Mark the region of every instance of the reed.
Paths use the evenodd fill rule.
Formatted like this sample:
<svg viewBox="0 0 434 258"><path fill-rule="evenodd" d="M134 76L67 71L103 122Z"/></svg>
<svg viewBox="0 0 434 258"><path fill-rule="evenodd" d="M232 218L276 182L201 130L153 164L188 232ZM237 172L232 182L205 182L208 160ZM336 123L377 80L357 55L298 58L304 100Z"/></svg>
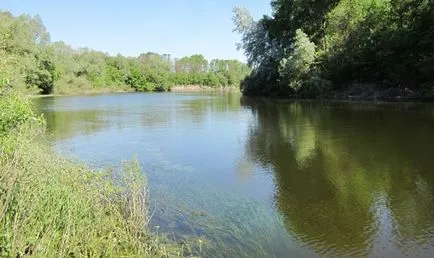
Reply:
<svg viewBox="0 0 434 258"><path fill-rule="evenodd" d="M147 182L137 161L124 162L120 171L110 170L94 170L78 162L71 161L56 154L44 140L44 119L34 117L30 101L13 94L2 94L0 98L0 257L21 257L26 256L41 257L166 257L183 256L183 248L156 238L148 229L149 216L147 206Z"/></svg>

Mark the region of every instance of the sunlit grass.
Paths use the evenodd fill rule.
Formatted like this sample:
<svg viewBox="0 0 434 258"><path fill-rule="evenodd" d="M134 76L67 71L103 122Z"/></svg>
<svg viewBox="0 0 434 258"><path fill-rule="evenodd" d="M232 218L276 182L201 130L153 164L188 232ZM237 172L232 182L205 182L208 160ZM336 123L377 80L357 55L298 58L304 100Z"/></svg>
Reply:
<svg viewBox="0 0 434 258"><path fill-rule="evenodd" d="M48 145L44 143L44 133L41 124L41 119L34 118L30 105L19 97L10 95L0 96L0 123L2 127L0 141L0 257L20 257L27 255L38 257L146 257L153 256L164 257L183 256L183 249L176 245L164 243L162 238L158 238L148 230L149 217L147 203L147 180L141 173L140 165L135 161L123 164L121 171L95 171L79 163L68 160L55 154ZM14 125L10 121L17 121Z"/></svg>

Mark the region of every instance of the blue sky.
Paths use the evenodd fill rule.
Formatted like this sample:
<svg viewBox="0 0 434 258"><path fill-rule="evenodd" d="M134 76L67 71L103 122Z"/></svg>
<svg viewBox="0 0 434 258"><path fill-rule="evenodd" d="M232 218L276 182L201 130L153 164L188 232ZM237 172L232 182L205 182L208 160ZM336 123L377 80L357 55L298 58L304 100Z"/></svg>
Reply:
<svg viewBox="0 0 434 258"><path fill-rule="evenodd" d="M241 50L237 51L235 45L241 37L233 32L232 15L232 7L237 6L245 6L255 18L260 18L264 14L271 14L270 0L141 0L76 0L72 1L38 0L0 0L0 9L11 11L14 15L21 14L40 15L51 36L52 41L62 40L74 47L86 47L114 54L120 53L124 55L135 56L141 53L150 51L170 54L174 57L180 57L197 53L202 53L207 59L218 58L246 60Z"/></svg>

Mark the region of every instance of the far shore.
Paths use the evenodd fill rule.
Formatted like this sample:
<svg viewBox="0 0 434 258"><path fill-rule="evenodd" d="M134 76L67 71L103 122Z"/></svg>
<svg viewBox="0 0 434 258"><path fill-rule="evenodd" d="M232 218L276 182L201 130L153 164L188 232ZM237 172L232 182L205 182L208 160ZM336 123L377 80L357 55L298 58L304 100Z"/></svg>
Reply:
<svg viewBox="0 0 434 258"><path fill-rule="evenodd" d="M425 97L418 92L409 90L408 88L397 88L385 87L380 85L370 84L354 84L345 88L345 90L330 91L322 96L312 98L291 96L287 97L269 96L257 96L255 97L289 100L307 100L355 102L428 102L434 102L433 97ZM104 94L126 93L141 92L134 89L122 88L97 88L95 89L88 89L81 91L73 90L75 91L55 93L46 95L31 93L27 94L29 98L42 98L51 97L74 96L88 96ZM218 87L212 87L200 85L180 85L171 87L168 92L181 93L219 92L241 92L239 88L234 86ZM249 96L254 98L254 95Z"/></svg>
<svg viewBox="0 0 434 258"><path fill-rule="evenodd" d="M113 93L126 93L139 92L133 89L117 89L104 88L100 89L96 89L80 91L63 92L50 94L28 94L28 97L33 98L58 97L65 96L95 95ZM239 91L239 88L231 86L223 87L213 87L198 85L187 85L183 86L182 85L178 86L174 86L170 88L170 92L196 92L215 91L219 91L232 92Z"/></svg>
<svg viewBox="0 0 434 258"><path fill-rule="evenodd" d="M171 91L174 92L192 92L211 91L240 91L238 87L231 86L221 87L213 87L198 85L178 85L180 86L175 86L171 87Z"/></svg>
<svg viewBox="0 0 434 258"><path fill-rule="evenodd" d="M28 97L33 98L58 97L65 96L71 96L92 95L106 94L113 93L126 93L137 92L133 89L117 89L103 88L101 89L96 89L80 91L63 92L43 95L44 94L29 94Z"/></svg>

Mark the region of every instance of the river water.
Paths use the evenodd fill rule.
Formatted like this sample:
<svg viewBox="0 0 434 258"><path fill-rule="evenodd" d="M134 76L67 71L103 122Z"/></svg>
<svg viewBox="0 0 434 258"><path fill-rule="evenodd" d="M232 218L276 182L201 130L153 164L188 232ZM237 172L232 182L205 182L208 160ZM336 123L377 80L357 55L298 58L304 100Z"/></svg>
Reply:
<svg viewBox="0 0 434 258"><path fill-rule="evenodd" d="M302 102L246 98L236 93L163 93L159 94L129 93L91 96L54 97L35 99L38 110L45 114L51 141L59 152L81 160L92 166L116 166L123 160L139 159L149 182L151 221L150 230L190 246L192 251L206 257L310 257L314 256L429 257L434 254L434 104L378 103Z"/></svg>

